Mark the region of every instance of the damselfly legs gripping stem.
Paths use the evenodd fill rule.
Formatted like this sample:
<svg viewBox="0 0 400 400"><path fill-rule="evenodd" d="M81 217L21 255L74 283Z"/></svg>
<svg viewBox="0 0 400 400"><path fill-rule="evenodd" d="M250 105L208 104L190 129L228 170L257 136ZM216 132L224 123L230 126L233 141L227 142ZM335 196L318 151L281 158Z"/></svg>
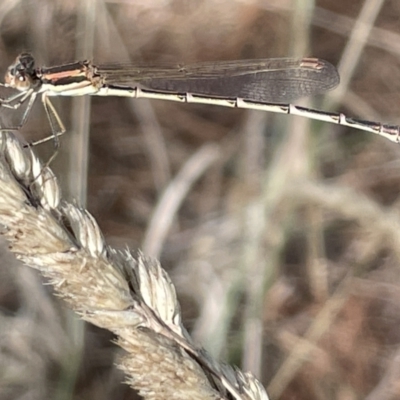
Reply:
<svg viewBox="0 0 400 400"><path fill-rule="evenodd" d="M243 108L303 116L308 118L346 126L380 135L396 143L399 141L400 127L395 125L387 125L379 122L367 121L348 117L340 113L333 113L310 109L289 104L292 100L328 91L339 84L339 76L335 67L323 60L312 58L293 59L289 58L200 63L181 66L156 66L127 64L104 66L97 66L88 61L77 62L54 67L35 68L34 57L28 53L22 53L7 70L4 86L14 88L18 91L8 98L2 99L0 103L2 107L17 109L23 104L27 102L20 124L15 130L24 125L38 94L40 96L51 126L53 136L41 140L35 143L40 143L53 138L58 147L58 137L65 132L65 127L50 100L51 96L79 96L83 95L116 96L159 99L191 103L200 103L237 108Z"/></svg>

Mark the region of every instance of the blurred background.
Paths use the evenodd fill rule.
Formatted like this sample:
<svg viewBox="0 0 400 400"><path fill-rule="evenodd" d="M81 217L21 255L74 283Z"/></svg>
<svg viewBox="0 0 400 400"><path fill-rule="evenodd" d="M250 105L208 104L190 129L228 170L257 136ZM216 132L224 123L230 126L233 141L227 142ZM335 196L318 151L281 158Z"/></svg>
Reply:
<svg viewBox="0 0 400 400"><path fill-rule="evenodd" d="M215 358L253 372L268 390L271 399L319 400L400 399L400 213L400 147L373 134L295 117L212 106L114 98L58 98L53 101L68 130L61 140L61 152L52 164L63 187L64 196L86 206L96 218L110 246L141 248L145 254L158 257L176 285L187 329ZM79 0L2 0L0 4L0 71L5 71L21 51L32 51L39 65L51 66L88 58L98 63L135 62L157 64L260 58L312 56L325 59L340 68L341 86L325 96L295 103L365 119L400 124L398 112L400 101L400 3L395 0ZM137 398L114 365L122 351L112 344L112 334L82 323L59 302L37 272L17 263L3 242L0 263L0 399L69 399L124 400ZM39 100L20 134L28 142L50 135L50 128ZM0 110L2 124L18 122L19 113ZM35 149L47 160L55 148L52 141Z"/></svg>

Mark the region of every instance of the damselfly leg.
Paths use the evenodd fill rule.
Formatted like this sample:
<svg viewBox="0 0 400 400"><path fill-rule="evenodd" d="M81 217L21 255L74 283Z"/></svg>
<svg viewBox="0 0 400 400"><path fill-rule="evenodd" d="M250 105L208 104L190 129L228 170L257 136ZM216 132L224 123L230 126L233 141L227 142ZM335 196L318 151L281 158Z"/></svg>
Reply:
<svg viewBox="0 0 400 400"><path fill-rule="evenodd" d="M4 99L0 99L0 106L8 109L17 110L29 99L28 104L23 114L19 124L15 126L4 128L0 128L0 131L20 130L26 122L33 105L36 98L37 93L32 89L25 92L19 92L9 97Z"/></svg>
<svg viewBox="0 0 400 400"><path fill-rule="evenodd" d="M27 146L34 146L52 140L54 141L54 146L55 150L48 163L49 164L56 156L60 146L59 137L63 135L66 131L65 126L62 121L54 106L51 102L46 93L42 93L41 98L42 102L51 130L51 135L36 141L29 142ZM11 131L15 130L18 131L25 125L37 97L38 92L32 89L25 92L20 92L7 98L0 100L0 107L14 110L19 109L22 105L28 101L26 108L23 113L21 118L19 124L11 127L4 128L0 128L0 131Z"/></svg>
<svg viewBox="0 0 400 400"><path fill-rule="evenodd" d="M54 144L57 151L58 151L60 145L59 141L59 137L63 135L66 131L66 128L54 106L51 102L46 93L43 93L41 98L44 109L46 113L47 118L49 122L52 133L52 135L30 143L33 146L44 143L51 140L54 140Z"/></svg>

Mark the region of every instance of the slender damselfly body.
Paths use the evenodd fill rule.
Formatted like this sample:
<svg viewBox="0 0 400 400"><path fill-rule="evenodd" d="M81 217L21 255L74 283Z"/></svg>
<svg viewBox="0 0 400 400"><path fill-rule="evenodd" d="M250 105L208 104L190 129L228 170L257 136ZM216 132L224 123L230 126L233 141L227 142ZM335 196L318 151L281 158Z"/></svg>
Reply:
<svg viewBox="0 0 400 400"><path fill-rule="evenodd" d="M277 113L290 114L341 125L378 134L396 143L399 141L400 127L348 117L341 113L334 113L316 110L290 104L295 99L322 93L333 88L339 84L339 76L335 67L326 61L315 58L303 58L299 59L287 58L214 62L208 62L185 65L166 65L158 66L123 64L96 65L89 61L78 62L52 67L35 67L34 57L28 53L22 53L8 69L6 73L4 86L17 89L16 93L0 101L2 107L17 109L23 104L27 104L17 129L24 125L36 99L39 94L49 120L55 141L66 129L50 99L53 96L75 96L88 95L159 99L190 103L199 103L236 108L260 110ZM47 138L35 143L48 140Z"/></svg>

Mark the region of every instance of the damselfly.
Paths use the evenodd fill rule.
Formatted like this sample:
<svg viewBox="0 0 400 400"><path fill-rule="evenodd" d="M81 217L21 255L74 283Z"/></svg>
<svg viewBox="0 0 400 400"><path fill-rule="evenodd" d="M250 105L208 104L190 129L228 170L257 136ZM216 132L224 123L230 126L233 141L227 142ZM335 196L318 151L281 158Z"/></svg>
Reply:
<svg viewBox="0 0 400 400"><path fill-rule="evenodd" d="M49 98L53 96L79 96L83 95L116 96L170 100L180 102L209 104L237 108L261 110L278 113L291 114L341 125L378 134L394 142L399 142L400 127L348 117L341 113L330 113L289 104L292 100L328 91L339 84L339 76L335 67L326 61L314 58L292 59L288 58L198 63L186 65L151 66L123 64L119 65L97 66L89 61L78 62L52 67L35 67L34 57L28 53L22 53L8 69L5 76L5 86L17 89L15 94L0 101L2 107L17 109L27 101L27 105L17 129L25 124L36 98L39 94L50 123L54 139L58 145L58 137L66 131L65 127Z"/></svg>

